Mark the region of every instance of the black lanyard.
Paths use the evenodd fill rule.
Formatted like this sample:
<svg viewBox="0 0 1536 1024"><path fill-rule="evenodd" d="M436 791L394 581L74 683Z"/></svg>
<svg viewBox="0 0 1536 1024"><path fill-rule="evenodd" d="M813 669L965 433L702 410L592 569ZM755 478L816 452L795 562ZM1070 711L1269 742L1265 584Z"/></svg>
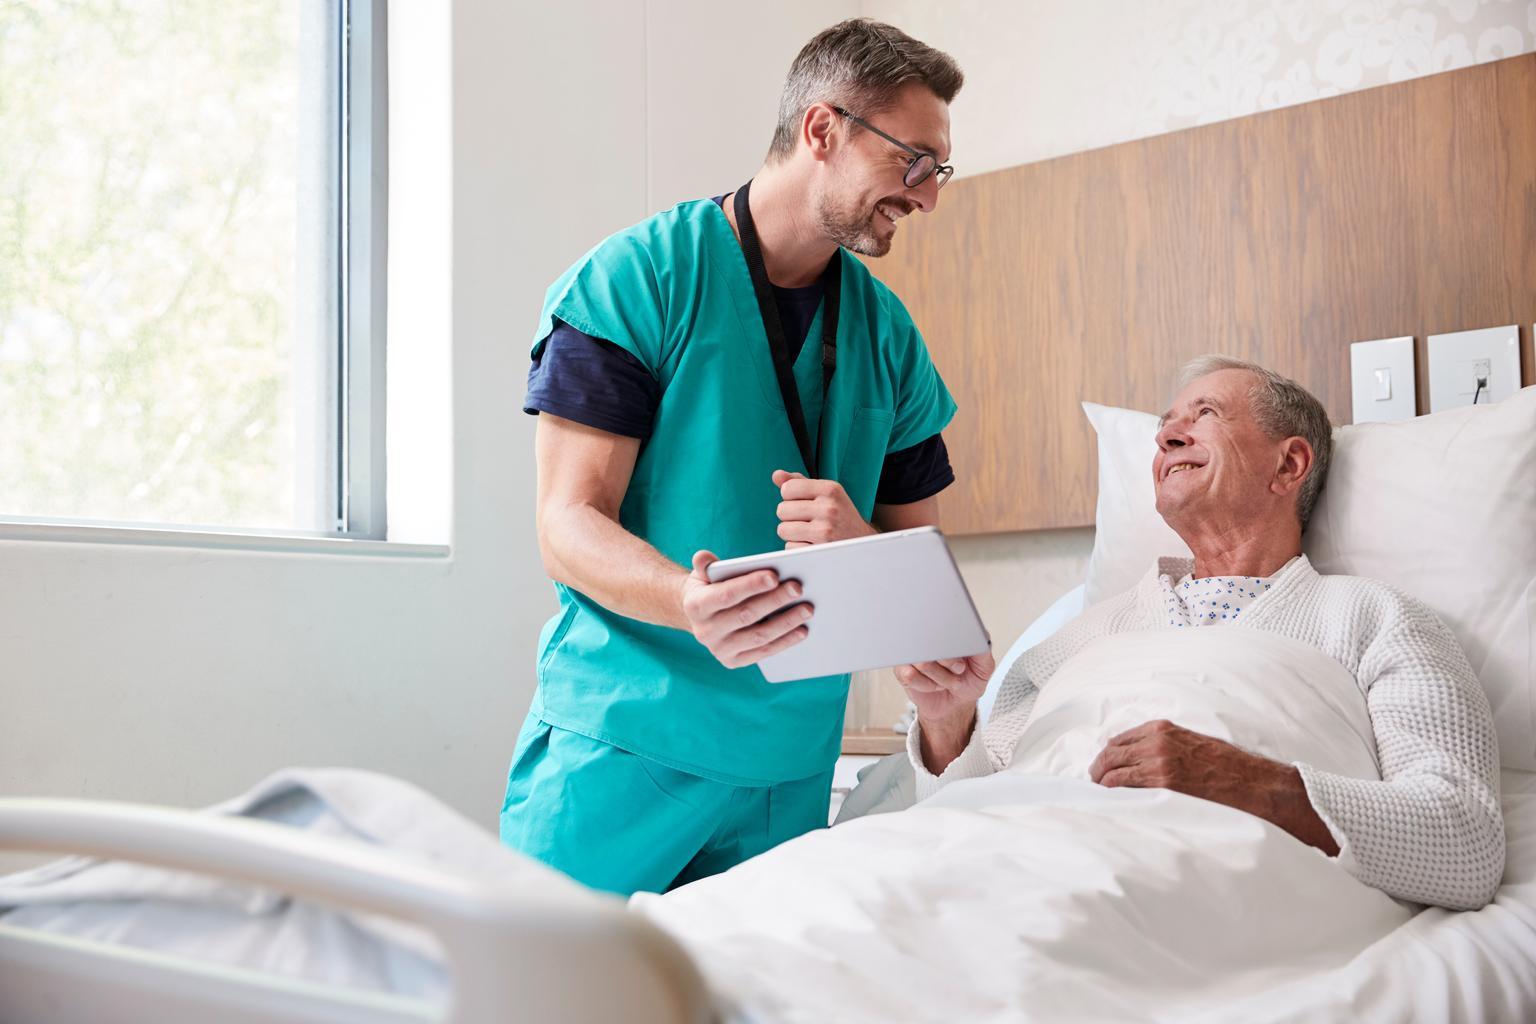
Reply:
<svg viewBox="0 0 1536 1024"><path fill-rule="evenodd" d="M803 408L799 396L790 351L771 284L766 273L760 246L749 208L750 181L736 192L734 206L741 244L753 285L787 415L810 477L818 478L821 442L825 432L819 429L815 450L811 446ZM830 398L830 385L836 366L836 340L840 301L841 251L835 252L821 278L824 286L821 354L824 424L826 406Z"/></svg>

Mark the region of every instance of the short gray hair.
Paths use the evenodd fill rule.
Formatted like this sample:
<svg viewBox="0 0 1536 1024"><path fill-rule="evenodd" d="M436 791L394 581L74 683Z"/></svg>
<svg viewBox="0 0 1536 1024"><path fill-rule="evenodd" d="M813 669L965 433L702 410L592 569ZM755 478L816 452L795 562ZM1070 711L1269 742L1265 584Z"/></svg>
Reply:
<svg viewBox="0 0 1536 1024"><path fill-rule="evenodd" d="M768 156L773 161L793 154L804 113L814 102L832 103L864 118L889 108L898 90L910 82L924 83L942 102L950 103L963 85L963 74L952 57L911 37L890 25L862 17L841 22L819 33L804 46L791 65L781 97L778 119Z"/></svg>
<svg viewBox="0 0 1536 1024"><path fill-rule="evenodd" d="M1198 378L1226 369L1243 370L1258 378L1248 397L1255 420L1266 435L1277 440L1294 436L1303 437L1313 449L1313 465L1297 496L1297 514L1303 529L1307 526L1317 499L1325 484L1331 459L1332 429L1327 412L1317 398L1296 382L1256 364L1220 355L1203 355L1188 362L1179 373L1178 384L1181 389Z"/></svg>

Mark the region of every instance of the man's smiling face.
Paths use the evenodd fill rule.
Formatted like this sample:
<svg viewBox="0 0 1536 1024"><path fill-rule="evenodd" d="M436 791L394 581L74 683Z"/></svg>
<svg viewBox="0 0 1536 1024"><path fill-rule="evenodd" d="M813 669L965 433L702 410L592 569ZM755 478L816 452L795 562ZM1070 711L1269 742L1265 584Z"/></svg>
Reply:
<svg viewBox="0 0 1536 1024"><path fill-rule="evenodd" d="M842 146L827 178L813 199L816 218L824 234L837 244L864 255L879 257L888 254L900 220L914 212L931 212L937 205L940 185L936 175L914 187L905 186L904 176L913 156L871 132L865 131L844 120L840 123ZM868 120L894 137L919 150L930 153L941 163L949 160L949 107L924 85L912 83L902 88L891 108L869 115Z"/></svg>
<svg viewBox="0 0 1536 1024"><path fill-rule="evenodd" d="M1281 441L1268 437L1258 424L1251 409L1250 394L1257 381L1252 373L1239 369L1224 369L1195 379L1182 390L1162 420L1153 467L1158 512L1177 529L1179 520L1189 523L1196 519L1227 519L1249 511L1258 515L1275 499L1271 488L1281 457Z"/></svg>

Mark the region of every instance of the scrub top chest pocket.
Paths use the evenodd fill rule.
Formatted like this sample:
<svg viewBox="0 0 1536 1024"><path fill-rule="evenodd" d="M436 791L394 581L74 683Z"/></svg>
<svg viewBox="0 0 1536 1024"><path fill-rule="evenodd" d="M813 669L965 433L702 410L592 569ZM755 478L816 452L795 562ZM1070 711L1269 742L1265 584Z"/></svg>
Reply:
<svg viewBox="0 0 1536 1024"><path fill-rule="evenodd" d="M872 517L876 494L893 427L894 413L890 410L865 407L857 410L851 422L844 449L838 461L837 479L860 514L866 519Z"/></svg>

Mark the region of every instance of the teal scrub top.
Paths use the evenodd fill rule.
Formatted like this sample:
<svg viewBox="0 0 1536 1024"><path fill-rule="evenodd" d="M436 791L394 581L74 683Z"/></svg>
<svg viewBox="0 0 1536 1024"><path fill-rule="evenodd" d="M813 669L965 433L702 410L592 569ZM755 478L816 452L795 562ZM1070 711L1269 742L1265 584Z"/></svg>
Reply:
<svg viewBox="0 0 1536 1024"><path fill-rule="evenodd" d="M651 436L643 441L618 517L624 527L685 568L700 548L727 558L779 549L775 468L807 473L786 414L747 266L730 223L714 201L683 203L606 239L562 275L548 290L533 351L551 334L554 318L625 349L654 375L661 393ZM547 722L686 772L735 785L759 786L804 778L826 771L839 754L848 675L769 684L755 666L727 670L688 632L648 624L614 613L572 587L556 584L561 609L542 631L533 713ZM839 481L862 516L869 520L885 456L933 437L948 424L956 408L903 304L858 260L839 249L843 263L836 368L827 397L822 394L820 344L805 343L794 367L812 445L824 430L821 476ZM807 336L820 337L820 311Z"/></svg>

